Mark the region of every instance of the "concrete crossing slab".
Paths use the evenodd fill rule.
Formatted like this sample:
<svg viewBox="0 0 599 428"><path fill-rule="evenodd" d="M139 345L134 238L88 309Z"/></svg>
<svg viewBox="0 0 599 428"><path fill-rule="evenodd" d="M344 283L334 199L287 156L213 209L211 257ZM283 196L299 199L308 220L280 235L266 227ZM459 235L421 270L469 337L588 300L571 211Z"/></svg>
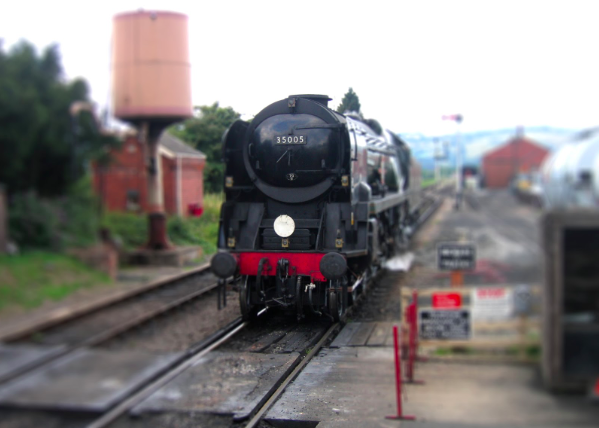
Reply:
<svg viewBox="0 0 599 428"><path fill-rule="evenodd" d="M341 331L331 344L330 347L335 348L350 346L393 346L393 341L391 333L393 326L393 322L353 322L345 325Z"/></svg>
<svg viewBox="0 0 599 428"><path fill-rule="evenodd" d="M0 381L9 374L16 372L24 368L35 364L45 359L62 351L65 347L61 345L55 346L32 345L26 344L0 344Z"/></svg>
<svg viewBox="0 0 599 428"><path fill-rule="evenodd" d="M391 322L377 322L366 344L368 346L393 346L393 338L392 333L393 329L393 325L398 324Z"/></svg>
<svg viewBox="0 0 599 428"><path fill-rule="evenodd" d="M169 367L175 360L179 354L151 354L136 351L116 352L101 350L83 349L33 371L6 384L0 391L0 405L9 405L30 408L48 408L77 411L87 411L104 412L147 381Z"/></svg>
<svg viewBox="0 0 599 428"><path fill-rule="evenodd" d="M362 323L359 329L353 334L351 338L348 342L348 346L366 346L366 342L367 342L375 327L375 323L367 322L369 323Z"/></svg>
<svg viewBox="0 0 599 428"><path fill-rule="evenodd" d="M330 346L332 348L337 348L347 346L349 342L355 333L355 332L359 330L362 325L359 321L354 323L350 323L346 324L333 341Z"/></svg>
<svg viewBox="0 0 599 428"><path fill-rule="evenodd" d="M137 415L152 413L181 412L206 413L224 415L232 415L235 420L245 419L259 406L265 401L270 391L274 391L282 379L292 370L299 358L299 353L283 354L272 354L212 352L200 360L197 365L186 371L152 395L133 409L133 413Z"/></svg>
<svg viewBox="0 0 599 428"><path fill-rule="evenodd" d="M306 367L265 416L265 420L277 427L290 427L293 423L302 424L373 419L381 419L395 412L395 395L393 352L391 348L383 347L346 347L323 349ZM347 426L354 426L351 422Z"/></svg>

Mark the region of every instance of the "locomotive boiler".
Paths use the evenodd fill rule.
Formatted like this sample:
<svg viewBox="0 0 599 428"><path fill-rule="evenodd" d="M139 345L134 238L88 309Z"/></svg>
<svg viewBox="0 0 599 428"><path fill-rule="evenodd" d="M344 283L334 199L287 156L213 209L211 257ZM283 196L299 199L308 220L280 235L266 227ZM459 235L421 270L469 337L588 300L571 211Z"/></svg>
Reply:
<svg viewBox="0 0 599 428"><path fill-rule="evenodd" d="M599 129L591 129L580 133L560 147L547 157L541 166L540 177L544 199L544 206L549 209L588 208L597 209L599 205L599 188L597 180L599 173Z"/></svg>
<svg viewBox="0 0 599 428"><path fill-rule="evenodd" d="M269 105L250 122L237 120L224 135L222 153L225 169L225 199L221 211L218 245L219 251L212 259L212 271L222 279L234 277L240 281L240 307L244 319L252 319L261 308L282 307L294 310L300 319L308 312L330 315L336 321L345 312L349 300L365 287L369 277L385 258L406 245L410 232L410 154L408 146L394 134L381 128L376 121L367 121L354 114L342 115L327 107L329 97L322 95L294 95Z"/></svg>

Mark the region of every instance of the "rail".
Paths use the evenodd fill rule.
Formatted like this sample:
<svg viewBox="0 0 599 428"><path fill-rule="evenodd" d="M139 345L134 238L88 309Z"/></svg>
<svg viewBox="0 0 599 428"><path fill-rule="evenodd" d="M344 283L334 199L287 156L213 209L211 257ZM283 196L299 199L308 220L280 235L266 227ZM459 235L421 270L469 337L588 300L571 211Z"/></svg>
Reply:
<svg viewBox="0 0 599 428"><path fill-rule="evenodd" d="M215 333L193 349L190 355L185 356L175 367L141 390L128 398L109 412L87 426L87 428L101 428L106 427L146 398L187 369L191 367L207 354L224 343L236 334L248 326L248 323L243 323L240 317L224 328Z"/></svg>

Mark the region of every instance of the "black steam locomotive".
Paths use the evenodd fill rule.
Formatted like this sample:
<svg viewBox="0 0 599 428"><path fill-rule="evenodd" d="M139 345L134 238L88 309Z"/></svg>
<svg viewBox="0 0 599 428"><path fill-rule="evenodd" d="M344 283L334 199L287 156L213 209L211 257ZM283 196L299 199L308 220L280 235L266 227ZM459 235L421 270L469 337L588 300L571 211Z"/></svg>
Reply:
<svg viewBox="0 0 599 428"><path fill-rule="evenodd" d="M410 152L405 143L392 133L382 129L377 121L367 121L354 114L341 115L326 106L330 98L322 95L295 95L269 105L250 122L236 121L223 136L223 153L226 201L222 204L218 244L219 252L212 260L212 271L221 278L236 276L241 279L239 299L243 318L250 319L263 307L283 307L295 309L299 319L308 311L329 314L337 321L344 312L350 299L363 287L381 261L406 244L410 233Z"/></svg>

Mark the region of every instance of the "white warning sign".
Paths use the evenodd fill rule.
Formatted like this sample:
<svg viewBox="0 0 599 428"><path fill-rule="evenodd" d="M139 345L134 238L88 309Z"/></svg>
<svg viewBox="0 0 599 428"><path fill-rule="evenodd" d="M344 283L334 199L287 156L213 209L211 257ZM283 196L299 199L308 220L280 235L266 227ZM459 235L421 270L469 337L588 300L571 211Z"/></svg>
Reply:
<svg viewBox="0 0 599 428"><path fill-rule="evenodd" d="M420 338L424 340L466 340L470 338L470 314L468 310L459 309L457 310L446 310L421 310L419 313L419 318Z"/></svg>
<svg viewBox="0 0 599 428"><path fill-rule="evenodd" d="M471 293L471 311L473 320L503 320L512 317L513 313L513 304L512 289L504 287L485 287L483 288L474 288Z"/></svg>

